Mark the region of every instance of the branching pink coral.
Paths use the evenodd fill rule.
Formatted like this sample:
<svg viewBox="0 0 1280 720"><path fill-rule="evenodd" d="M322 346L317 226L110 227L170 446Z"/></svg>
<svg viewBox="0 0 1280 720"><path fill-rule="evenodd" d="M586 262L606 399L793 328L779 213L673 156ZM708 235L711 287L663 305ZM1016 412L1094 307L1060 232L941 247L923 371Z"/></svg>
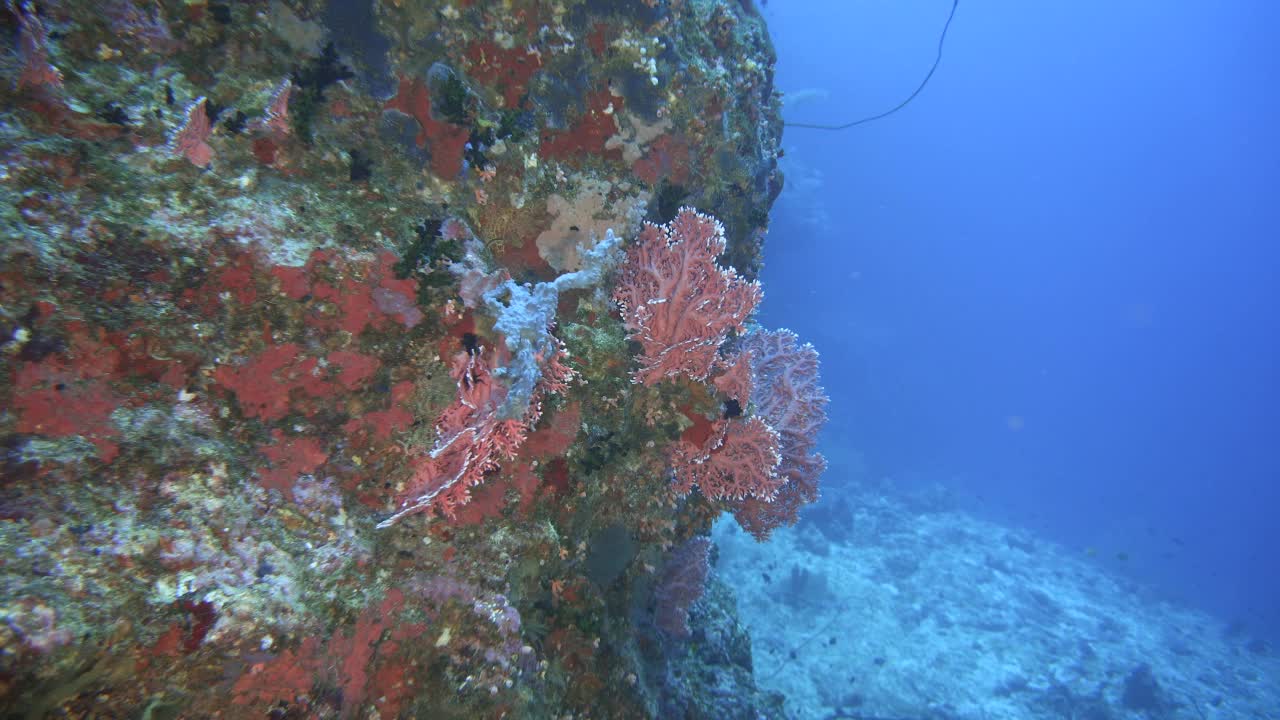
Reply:
<svg viewBox="0 0 1280 720"><path fill-rule="evenodd" d="M458 386L457 399L442 412L437 422L437 439L434 449L416 464L414 474L398 497L399 507L396 513L379 524L380 528L388 527L403 517L435 507L446 517L453 518L457 508L470 501L469 488L479 483L487 472L496 469L501 459L514 457L516 448L523 442L526 429L518 420L498 421L496 411L505 396L505 388L495 381L491 373L491 354L479 349L475 352L460 352L455 356L451 373Z"/></svg>
<svg viewBox="0 0 1280 720"><path fill-rule="evenodd" d="M711 380L717 390L727 397L730 401L737 402L739 411L745 409L751 397L752 388L751 367L751 355L749 351L740 351L730 357L721 359L718 364L722 370Z"/></svg>
<svg viewBox="0 0 1280 720"><path fill-rule="evenodd" d="M620 270L614 298L620 305L629 338L639 342L643 350L634 380L650 386L677 374L704 381L713 368L718 350L731 329L740 329L763 296L758 282L743 280L734 270L719 267L714 260L726 248L723 227L716 219L686 207L670 222L662 226L647 224L628 252L626 262Z"/></svg>
<svg viewBox="0 0 1280 720"><path fill-rule="evenodd" d="M207 100L202 96L188 107L184 124L176 133L170 143L169 149L175 155L183 157L198 167L206 167L211 163L213 156L213 149L207 142L212 133L212 129L207 110Z"/></svg>
<svg viewBox="0 0 1280 720"><path fill-rule="evenodd" d="M258 127L270 134L284 136L292 133L292 128L289 117L289 106L294 88L292 80L286 77L274 90L263 116L258 123Z"/></svg>
<svg viewBox="0 0 1280 720"><path fill-rule="evenodd" d="M479 348L474 352L460 352L454 358L451 375L457 381L458 393L456 400L443 411L437 421L437 439L433 450L415 463L414 473L397 497L398 509L393 515L379 524L379 528L389 527L405 516L432 509L451 520L456 518L458 509L471 501L470 488L479 483L504 460L514 459L528 432L537 422L541 414L541 394L562 391L575 373L565 364L562 350L542 361L542 378L523 418L501 419L499 413L508 390L493 374L493 366L501 360L497 352Z"/></svg>
<svg viewBox="0 0 1280 720"><path fill-rule="evenodd" d="M678 441L673 447L670 458L676 482L674 489L677 494L687 494L695 484L709 500L729 499L736 500L753 497L766 502L772 500L787 479L776 472L780 461L778 433L758 417L718 420L708 441L700 449L687 441Z"/></svg>
<svg viewBox="0 0 1280 720"><path fill-rule="evenodd" d="M766 539L773 529L783 524L794 524L802 505L816 501L818 494L818 480L826 465L825 459L815 451L818 433L826 420L825 408L828 399L819 383L818 354L811 344L800 345L795 334L787 330L753 332L743 339L742 350L751 353L754 385L752 397L755 414L778 432L781 461L777 471L786 481L771 503L755 498L742 499L735 507L735 516L743 527L759 539Z"/></svg>

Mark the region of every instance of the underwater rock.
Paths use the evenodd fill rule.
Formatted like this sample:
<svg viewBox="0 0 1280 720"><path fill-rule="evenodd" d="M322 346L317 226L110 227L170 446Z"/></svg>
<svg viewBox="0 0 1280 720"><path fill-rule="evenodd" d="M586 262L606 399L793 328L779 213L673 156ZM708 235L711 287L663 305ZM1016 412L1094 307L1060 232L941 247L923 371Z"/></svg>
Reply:
<svg viewBox="0 0 1280 720"><path fill-rule="evenodd" d="M781 124L768 34L760 17L739 1L603 2L516 0L495 13L484 3L413 0L14 2L0 10L9 28L0 61L0 449L0 713L32 716L207 717L642 717L660 712L626 607L649 594L664 549L705 532L720 508L701 496L673 497L666 449L697 412L718 414L725 403L711 384L632 384L635 353L612 301L612 267L592 255L633 243L640 221L662 222L671 202L687 204L723 223L727 248L719 262L753 279L775 189ZM690 611L693 632L727 637L733 660L716 690L751 687L749 649L726 601L706 628L715 588ZM738 717L703 686L688 685L682 717ZM581 227L575 217L600 218L587 198L614 212L605 226ZM469 252L484 263L479 277L461 277Z"/></svg>

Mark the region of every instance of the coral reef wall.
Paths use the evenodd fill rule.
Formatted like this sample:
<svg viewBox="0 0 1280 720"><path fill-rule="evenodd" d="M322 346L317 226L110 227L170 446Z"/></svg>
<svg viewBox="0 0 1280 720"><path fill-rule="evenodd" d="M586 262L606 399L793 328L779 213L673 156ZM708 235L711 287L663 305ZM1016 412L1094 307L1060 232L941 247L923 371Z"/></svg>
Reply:
<svg viewBox="0 0 1280 720"><path fill-rule="evenodd" d="M752 717L778 714L778 701L754 690L749 648L722 590L681 589L690 638L662 632L654 618L672 549L698 541L722 509L750 513L766 536L772 522L748 506L788 496L789 431L754 398L748 324L769 208L782 185L776 164L781 127L767 31L750 3L737 0L157 0L7 0L0 13L0 412L0 709L16 717L650 717ZM634 314L704 285L707 276L740 290L741 303L719 310L711 345L702 337L698 373L646 372L647 357L677 368L689 327ZM700 255L701 279L637 251L639 236L667 238L653 253ZM682 683L712 643L729 643L732 662ZM756 458L755 476L735 479L731 459ZM639 279L618 307L615 276ZM825 397L805 395L818 418Z"/></svg>

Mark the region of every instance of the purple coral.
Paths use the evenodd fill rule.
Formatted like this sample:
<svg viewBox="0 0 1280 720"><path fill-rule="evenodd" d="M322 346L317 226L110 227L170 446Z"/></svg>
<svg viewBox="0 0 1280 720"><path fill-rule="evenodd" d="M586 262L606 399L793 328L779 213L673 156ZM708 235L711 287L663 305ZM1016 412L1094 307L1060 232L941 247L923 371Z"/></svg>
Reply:
<svg viewBox="0 0 1280 720"><path fill-rule="evenodd" d="M62 76L60 71L49 62L48 41L48 32L31 2L15 3L11 1L8 5L11 12L17 15L19 26L19 53L23 66L17 80L17 87L21 90L38 90L44 88L59 89L62 85Z"/></svg>
<svg viewBox="0 0 1280 720"><path fill-rule="evenodd" d="M688 623L689 610L693 603L703 596L709 568L709 558L710 540L705 537L696 537L688 540L672 552L663 569L661 577L655 591L655 621L658 627L670 637L687 638L691 633Z"/></svg>

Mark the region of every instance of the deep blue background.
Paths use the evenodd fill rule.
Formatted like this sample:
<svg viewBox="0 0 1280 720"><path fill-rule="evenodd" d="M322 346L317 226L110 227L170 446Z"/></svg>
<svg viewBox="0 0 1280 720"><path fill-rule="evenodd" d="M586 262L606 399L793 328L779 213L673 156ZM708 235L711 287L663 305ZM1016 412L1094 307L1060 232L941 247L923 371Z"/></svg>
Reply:
<svg viewBox="0 0 1280 720"><path fill-rule="evenodd" d="M790 326L819 347L833 411L825 449L833 460L832 487L863 458L871 475L912 483L941 482L957 490L975 510L1078 548L1170 596L1245 622L1256 633L1280 637L1280 274L1280 58L1280 3L1264 1L961 0L938 73L914 103L889 118L838 133L788 128L784 142L791 186L776 209L766 251L764 324ZM837 123L886 110L910 93L930 66L950 0L775 0L764 9L779 53L778 84L786 92L822 87L828 99L787 106L788 120Z"/></svg>

